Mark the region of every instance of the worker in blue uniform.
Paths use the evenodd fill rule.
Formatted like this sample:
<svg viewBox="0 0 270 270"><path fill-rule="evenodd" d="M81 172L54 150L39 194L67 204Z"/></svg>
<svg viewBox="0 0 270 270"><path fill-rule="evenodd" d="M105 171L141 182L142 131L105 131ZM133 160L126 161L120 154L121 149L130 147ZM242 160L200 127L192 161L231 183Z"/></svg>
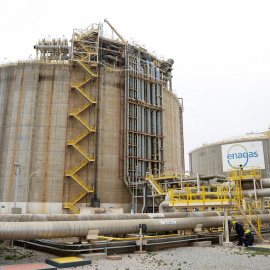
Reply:
<svg viewBox="0 0 270 270"><path fill-rule="evenodd" d="M254 242L254 237L250 230L246 230L245 233L244 237L243 238L243 242L244 240L245 247L252 246Z"/></svg>
<svg viewBox="0 0 270 270"><path fill-rule="evenodd" d="M244 241L243 242L244 233L244 229L242 225L237 222L239 221L233 221L232 223L236 232L238 235L239 241L238 239L238 244L236 245L241 246L242 246Z"/></svg>

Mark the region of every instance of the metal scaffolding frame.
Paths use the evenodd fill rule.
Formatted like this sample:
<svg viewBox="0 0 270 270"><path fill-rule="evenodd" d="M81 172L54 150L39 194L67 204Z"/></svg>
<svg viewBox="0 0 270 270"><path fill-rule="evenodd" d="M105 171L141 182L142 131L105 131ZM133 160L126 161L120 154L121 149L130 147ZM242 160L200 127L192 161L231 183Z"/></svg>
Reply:
<svg viewBox="0 0 270 270"><path fill-rule="evenodd" d="M126 45L125 64L126 69L125 74L126 81L125 84L124 121L124 171L123 178L128 187L129 187L133 197L132 203L134 211L137 212L137 204L138 198L143 196L140 193L138 196L138 189L142 189L146 184L145 178L148 173L155 174L164 170L163 141L163 104L162 100L163 96L163 89L168 86L164 76L166 72L161 67L161 63L149 53L147 51L132 45ZM153 192L153 206L155 196Z"/></svg>

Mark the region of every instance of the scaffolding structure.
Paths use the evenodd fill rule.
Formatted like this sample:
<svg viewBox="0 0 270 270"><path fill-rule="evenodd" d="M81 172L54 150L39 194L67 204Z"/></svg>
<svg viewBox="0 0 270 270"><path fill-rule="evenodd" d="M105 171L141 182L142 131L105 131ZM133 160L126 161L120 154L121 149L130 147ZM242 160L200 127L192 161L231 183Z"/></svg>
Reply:
<svg viewBox="0 0 270 270"><path fill-rule="evenodd" d="M164 83L160 75L160 68L154 64L153 59L146 53L137 48L128 46L126 56L126 67L130 68L126 72L125 97L125 106L124 110L125 120L125 141L124 148L125 156L124 173L125 171L124 180L128 185L132 184L138 179L144 179L148 171L158 171L163 169L164 160L163 157L163 139L162 116L162 96Z"/></svg>
<svg viewBox="0 0 270 270"><path fill-rule="evenodd" d="M163 149L164 142L163 127L163 93L164 89L168 89L168 80L171 88L171 76L172 62L168 61L160 61L145 50L138 46L127 45L125 59L126 68L125 77L126 78L125 85L124 114L124 128L123 132L124 136L124 173L123 178L125 182L130 189L133 197L133 210L137 213L137 207L138 197L142 195L137 192L143 189L145 194L147 193L147 182L145 179L149 173L155 174L164 170L164 162L165 164ZM146 212L146 204L143 209ZM153 196L154 203L154 193Z"/></svg>

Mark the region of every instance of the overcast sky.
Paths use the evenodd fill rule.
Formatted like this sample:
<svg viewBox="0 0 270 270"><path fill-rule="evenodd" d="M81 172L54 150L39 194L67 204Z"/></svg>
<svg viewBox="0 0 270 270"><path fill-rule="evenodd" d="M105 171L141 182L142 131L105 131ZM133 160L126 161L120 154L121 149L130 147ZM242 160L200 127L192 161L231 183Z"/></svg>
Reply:
<svg viewBox="0 0 270 270"><path fill-rule="evenodd" d="M270 1L236 1L175 0L165 1L154 0L114 1L90 1L49 0L45 1L33 0L0 0L0 19L1 39L0 46L0 62L15 61L35 56L34 44L43 37L62 37L71 38L73 28L84 28L93 23L98 23L107 18L125 39L135 41L161 56L174 59L173 88L177 96L184 98L184 133L186 160L188 165L188 152L205 143L210 143L246 133L265 131L270 123Z"/></svg>

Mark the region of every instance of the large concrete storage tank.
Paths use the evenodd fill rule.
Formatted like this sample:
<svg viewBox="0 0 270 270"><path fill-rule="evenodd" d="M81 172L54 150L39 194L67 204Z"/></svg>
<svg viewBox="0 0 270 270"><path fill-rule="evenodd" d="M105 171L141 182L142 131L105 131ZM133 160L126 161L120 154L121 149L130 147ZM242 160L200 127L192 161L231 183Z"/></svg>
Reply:
<svg viewBox="0 0 270 270"><path fill-rule="evenodd" d="M227 175L226 171L232 167L230 166L239 167L240 164L244 167L261 167L262 178L270 178L270 131L265 131L267 132L249 134L210 144L194 149L189 154L190 172L197 174L201 174L210 175L214 174Z"/></svg>
<svg viewBox="0 0 270 270"><path fill-rule="evenodd" d="M74 29L71 53L66 41L56 40L48 41L44 39L35 46L39 59L29 62L5 65L0 67L0 95L1 99L0 118L0 138L2 143L0 159L1 177L1 213L10 213L16 202L16 208L22 208L22 212L37 213L54 213L71 212L79 213L80 206L95 206L119 208L129 212L135 187L141 192L146 172L162 171L165 166L184 168L182 107L177 97L172 93L171 80L172 60L161 60L139 47L122 41L112 40L100 35L100 25L92 25L85 29Z"/></svg>
<svg viewBox="0 0 270 270"><path fill-rule="evenodd" d="M69 89L69 65L59 64L29 63L18 63L20 64L4 66L0 68L0 129L1 151L0 156L1 176L1 202L2 212L9 212L11 207L13 207L15 179L16 168L14 167L14 163L21 163L18 182L18 205L25 209L27 200L31 203L33 212L50 212L49 206L53 212L60 212L62 208L63 175L65 163L66 132ZM38 170L38 174L29 179L29 175ZM24 202L23 206L20 202Z"/></svg>

